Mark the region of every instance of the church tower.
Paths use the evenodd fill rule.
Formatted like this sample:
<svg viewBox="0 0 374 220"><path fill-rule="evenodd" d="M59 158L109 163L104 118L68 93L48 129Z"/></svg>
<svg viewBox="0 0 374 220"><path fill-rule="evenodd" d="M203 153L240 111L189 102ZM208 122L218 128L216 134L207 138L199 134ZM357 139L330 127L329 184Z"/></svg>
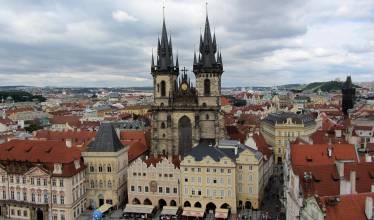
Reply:
<svg viewBox="0 0 374 220"><path fill-rule="evenodd" d="M199 101L199 105L208 106L216 106L220 105L221 87L221 78L223 71L222 58L221 54L217 50L217 46L215 32L212 37L209 22L208 15L207 13L206 18L204 32L204 38L200 34L200 39L198 59L195 52L194 56L193 71L196 77L196 86L198 91Z"/></svg>
<svg viewBox="0 0 374 220"><path fill-rule="evenodd" d="M344 114L344 115L348 116L348 110L353 108L354 104L355 94L355 88L353 88L353 86L352 81L350 76L348 76L346 80L347 81L343 83L342 90L342 110Z"/></svg>
<svg viewBox="0 0 374 220"><path fill-rule="evenodd" d="M222 123L223 117L220 112L221 102L221 78L223 71L222 58L221 54L217 49L216 37L214 33L212 38L209 21L208 14L206 11L205 26L203 36L200 33L200 39L198 57L194 53L193 69L196 79L196 88L198 92L198 104L200 107L200 123L201 130L200 139L217 142L221 138L223 138Z"/></svg>
<svg viewBox="0 0 374 220"><path fill-rule="evenodd" d="M170 100L172 93L175 89L175 83L179 73L178 57L177 56L175 66L173 59L173 51L172 46L171 35L168 40L168 36L165 23L165 17L163 17L163 23L162 28L161 41L159 37L158 39L156 63L155 65L154 60L153 52L152 51L151 69L151 73L153 77L154 85L154 94L155 104L161 106L166 106L170 105Z"/></svg>
<svg viewBox="0 0 374 220"><path fill-rule="evenodd" d="M220 53L217 53L216 37L211 35L209 23L207 15L205 25L204 38L200 36L199 58L194 57L193 71L196 77L196 88L189 78L186 67L182 69L182 74L179 73L179 64L177 56L174 65L171 37L167 35L165 22L165 18L163 18L162 32L161 37L158 41L156 63L152 52L151 71L154 83L154 102L151 109L152 115L151 153L164 154L183 155L188 152L191 148L204 141L213 144L224 137L224 126L223 117L220 107L222 64L222 59Z"/></svg>

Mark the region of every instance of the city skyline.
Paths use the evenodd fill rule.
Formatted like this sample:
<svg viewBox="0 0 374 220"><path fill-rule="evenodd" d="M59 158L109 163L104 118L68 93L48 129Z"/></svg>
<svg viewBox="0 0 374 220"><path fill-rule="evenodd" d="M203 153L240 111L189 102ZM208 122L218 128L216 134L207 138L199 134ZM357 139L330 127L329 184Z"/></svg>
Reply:
<svg viewBox="0 0 374 220"><path fill-rule="evenodd" d="M3 7L0 11L2 35L0 37L0 74L1 86L10 85L96 87L108 86L117 87L152 86L150 70L152 48L156 50L157 35L161 33L162 15L162 1L112 1L104 6L96 1L69 2L59 3L52 1L42 1L31 3L21 1L3 2ZM367 1L357 1L347 1L311 2L291 1L266 3L259 1L235 1L228 3L224 1L210 1L208 7L212 28L216 33L222 55L225 72L222 79L223 87L242 86L271 86L292 83L305 83L317 81L328 81L337 78L343 79L350 74L355 82L370 81L373 77L374 66L371 58L374 51L374 42L370 39L373 35L374 3ZM180 66L192 70L193 50L198 47L200 28L204 26L205 12L205 1L166 1L165 15L168 31L172 36L175 56L178 50Z"/></svg>

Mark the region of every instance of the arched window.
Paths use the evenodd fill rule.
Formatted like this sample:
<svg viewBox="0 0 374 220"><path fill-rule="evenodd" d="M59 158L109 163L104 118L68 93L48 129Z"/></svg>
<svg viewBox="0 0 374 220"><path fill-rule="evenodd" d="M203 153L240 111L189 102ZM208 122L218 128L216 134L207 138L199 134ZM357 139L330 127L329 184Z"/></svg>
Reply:
<svg viewBox="0 0 374 220"><path fill-rule="evenodd" d="M111 170L111 165L109 163L107 166L107 172L111 172L112 168Z"/></svg>
<svg viewBox="0 0 374 220"><path fill-rule="evenodd" d="M101 179L99 182L99 187L102 188L103 188L103 181Z"/></svg>
<svg viewBox="0 0 374 220"><path fill-rule="evenodd" d="M209 114L206 114L206 120L209 120Z"/></svg>
<svg viewBox="0 0 374 220"><path fill-rule="evenodd" d="M112 188L112 184L110 180L108 180L108 188Z"/></svg>
<svg viewBox="0 0 374 220"><path fill-rule="evenodd" d="M205 79L204 82L204 95L210 95L210 91L211 93L210 88L210 80L209 79Z"/></svg>
<svg viewBox="0 0 374 220"><path fill-rule="evenodd" d="M165 81L161 81L161 96L166 96L166 85Z"/></svg>
<svg viewBox="0 0 374 220"><path fill-rule="evenodd" d="M100 163L98 170L100 171L98 172L102 172L103 171L102 166Z"/></svg>
<svg viewBox="0 0 374 220"><path fill-rule="evenodd" d="M161 129L165 129L166 126L164 122L162 122L161 125Z"/></svg>
<svg viewBox="0 0 374 220"><path fill-rule="evenodd" d="M160 92L160 86L161 85L157 84L157 92Z"/></svg>
<svg viewBox="0 0 374 220"><path fill-rule="evenodd" d="M92 179L90 183L91 187L91 188L95 188L94 181Z"/></svg>

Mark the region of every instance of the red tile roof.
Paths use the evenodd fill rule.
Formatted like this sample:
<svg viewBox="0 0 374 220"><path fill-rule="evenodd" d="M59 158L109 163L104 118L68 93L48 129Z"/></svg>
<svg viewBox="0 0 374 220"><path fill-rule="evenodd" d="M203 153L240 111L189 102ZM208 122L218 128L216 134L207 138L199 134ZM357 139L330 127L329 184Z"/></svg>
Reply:
<svg viewBox="0 0 374 220"><path fill-rule="evenodd" d="M307 144L291 144L291 161L294 166L311 165L325 165L334 164L336 160L345 160L358 161L354 145L350 144L332 144L332 155L330 158L327 153L329 145L327 144L315 144L311 145Z"/></svg>
<svg viewBox="0 0 374 220"><path fill-rule="evenodd" d="M145 145L149 147L149 143L146 136L146 132L142 130L124 130L120 132L120 140L125 144L129 144L135 142L140 142Z"/></svg>
<svg viewBox="0 0 374 220"><path fill-rule="evenodd" d="M128 155L128 159L129 163L135 160L139 157L145 154L149 151L149 147L148 147L144 144L138 141L134 141L136 142L132 142L129 146Z"/></svg>
<svg viewBox="0 0 374 220"><path fill-rule="evenodd" d="M267 158L270 158L272 156L273 152L274 151L269 148L270 146L266 143L265 139L261 133L254 133L253 136L253 138L259 151L263 154L267 156Z"/></svg>
<svg viewBox="0 0 374 220"><path fill-rule="evenodd" d="M80 121L81 116L67 115L56 115L49 121L53 124L66 124L66 123L70 125L71 126L77 127L81 124Z"/></svg>
<svg viewBox="0 0 374 220"><path fill-rule="evenodd" d="M322 203L326 209L326 220L363 220L367 219L365 212L365 201L368 196L374 199L374 193L362 193L358 194L343 195L338 197L340 201L335 205L328 205L328 199L333 197L321 197L320 199Z"/></svg>
<svg viewBox="0 0 374 220"><path fill-rule="evenodd" d="M68 148L65 146L65 142L57 141L24 140L12 140L8 142L0 145L0 163L6 166L16 163L21 164L33 164L33 166L38 166L39 163L43 167L51 172L54 170L54 164L58 163L62 164L62 174L53 174L53 176L60 176L67 177L72 176L86 168L81 157L81 154L79 150L75 148ZM76 169L73 161L78 160L80 163L80 168Z"/></svg>
<svg viewBox="0 0 374 220"><path fill-rule="evenodd" d="M318 194L320 196L332 196L341 194L340 189L340 179L337 168L335 164L328 164L324 165L313 165L293 166L292 168L295 174L299 176L300 180L300 184L305 197L312 195ZM356 192L360 193L371 192L372 178L374 178L374 163L355 163L344 163L344 179L348 181L350 180L350 172L355 170L356 174ZM312 180L308 181L304 177L305 173L309 173L309 171L312 175Z"/></svg>
<svg viewBox="0 0 374 220"><path fill-rule="evenodd" d="M90 142L96 136L96 132L94 131L76 131L71 130L67 131L58 131L42 130L38 130L34 136L39 139L50 140L65 141L69 138L71 140L73 145L81 145Z"/></svg>
<svg viewBox="0 0 374 220"><path fill-rule="evenodd" d="M231 104L230 100L223 96L221 96L221 105L223 106L227 105L231 105Z"/></svg>
<svg viewBox="0 0 374 220"><path fill-rule="evenodd" d="M312 140L313 144L328 144L331 140L331 143L343 143L348 144L346 140L344 139L343 132L342 133L342 137L339 138L335 136L336 131L330 130L331 131L321 130L317 130L317 131L311 134L310 139Z"/></svg>

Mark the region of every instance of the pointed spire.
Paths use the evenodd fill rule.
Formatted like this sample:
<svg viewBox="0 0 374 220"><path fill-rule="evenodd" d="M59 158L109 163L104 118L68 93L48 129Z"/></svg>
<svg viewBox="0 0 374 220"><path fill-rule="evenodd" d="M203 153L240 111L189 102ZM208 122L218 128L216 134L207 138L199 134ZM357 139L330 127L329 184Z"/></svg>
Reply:
<svg viewBox="0 0 374 220"><path fill-rule="evenodd" d="M158 38L157 59L157 69L163 71L167 70L174 69L173 53L172 49L172 45L171 34L168 38L168 33L166 28L165 15L165 6L163 2L163 19L162 24L161 39L160 37Z"/></svg>
<svg viewBox="0 0 374 220"><path fill-rule="evenodd" d="M151 65L151 69L154 69L155 64L154 66L154 60L153 49L152 47L152 52Z"/></svg>
<svg viewBox="0 0 374 220"><path fill-rule="evenodd" d="M178 52L177 50L176 62L175 66L177 67L175 68L179 68L179 61L178 56Z"/></svg>
<svg viewBox="0 0 374 220"><path fill-rule="evenodd" d="M193 64L196 65L197 64L196 55L196 51L194 51L194 59Z"/></svg>

